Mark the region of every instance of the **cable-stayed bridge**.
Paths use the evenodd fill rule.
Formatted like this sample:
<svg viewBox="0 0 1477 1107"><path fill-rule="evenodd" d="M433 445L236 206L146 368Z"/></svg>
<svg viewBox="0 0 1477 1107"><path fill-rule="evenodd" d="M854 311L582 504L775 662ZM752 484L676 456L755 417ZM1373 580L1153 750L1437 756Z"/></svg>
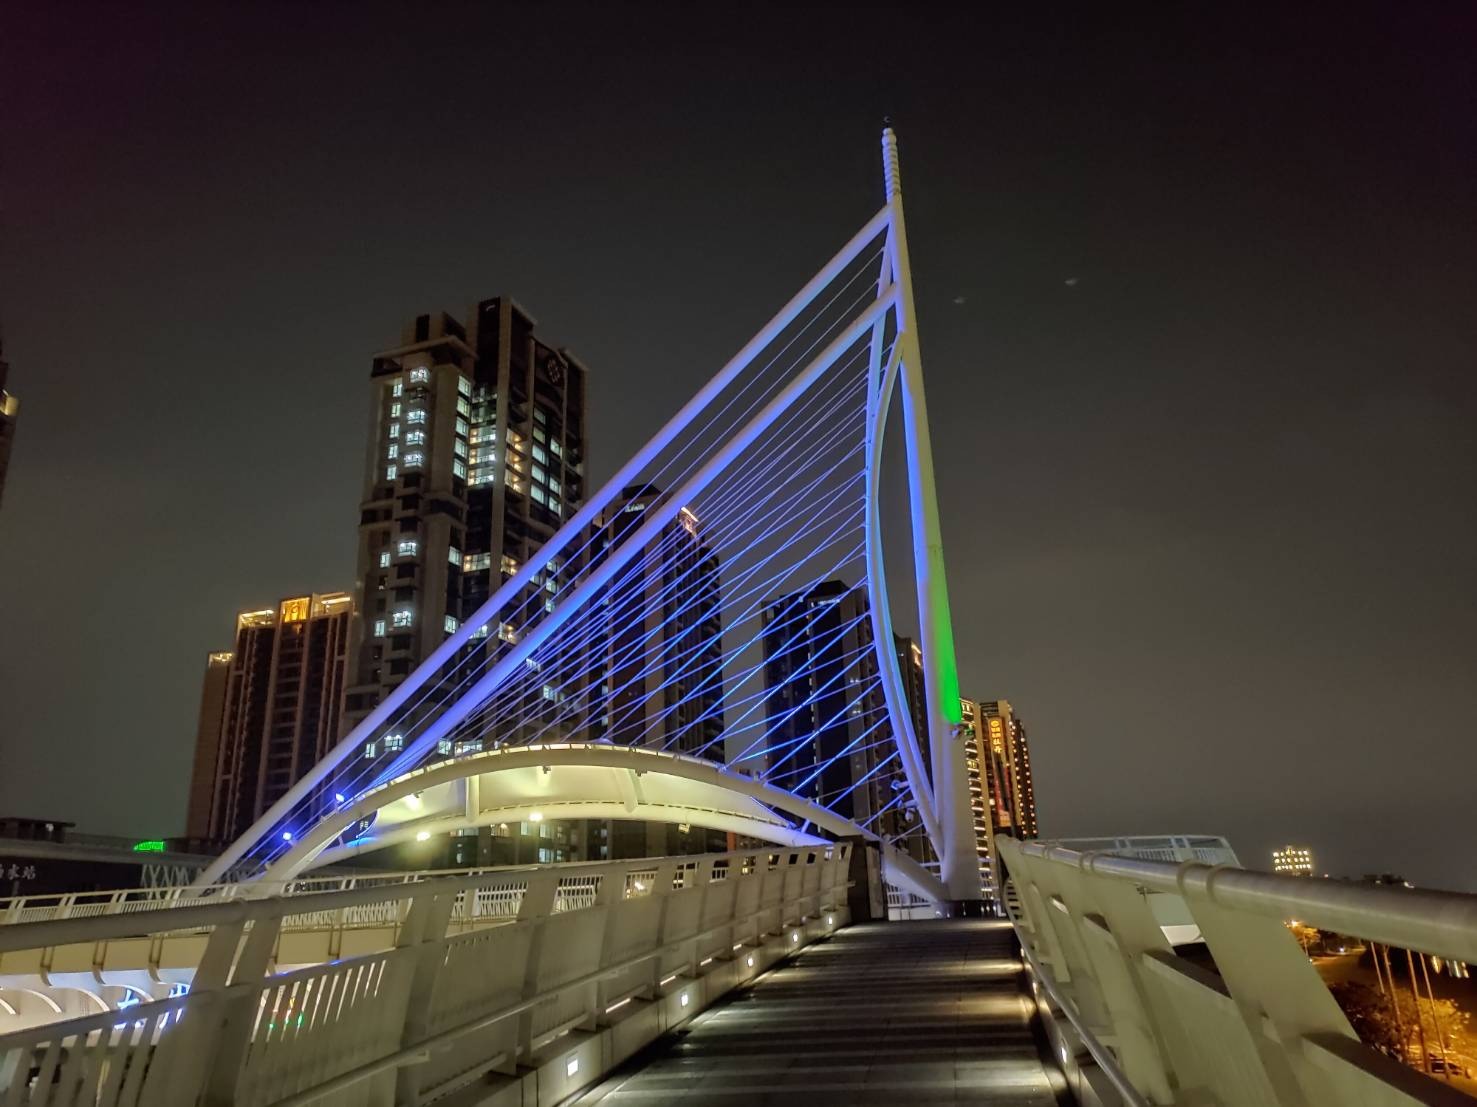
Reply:
<svg viewBox="0 0 1477 1107"><path fill-rule="evenodd" d="M1084 1103L1285 1104L1442 1102L1443 1088L1362 1045L1284 926L1290 916L1449 959L1477 960L1477 910L1469 897L1360 888L1329 888L1200 864L1100 856L999 841L1009 923L981 919L983 900L895 138L883 135L884 205L728 363L462 625L190 887L101 902L98 910L18 905L0 933L0 1013L16 1030L0 1039L0 1092L10 1104L543 1104L638 1095L601 1079L698 1017L713 1048L703 1093L677 1083L666 1098L741 1095L777 1066L794 1068L793 1097L836 1102L897 1098L921 1086L953 1100L1044 1102L1069 1093ZM624 819L705 827L757 845L722 854L352 881L338 886L314 871L415 842L507 822ZM840 1010L777 1003L772 1018L799 1018L794 1040L768 1042L749 1068L720 1059L746 1032L723 1012L765 1003L764 983L720 1005L774 966L788 982L837 972L865 976L895 953L913 967L870 978L883 990L915 977L917 991L887 1049ZM910 700L895 646L888 559L909 588L923 662L922 701ZM937 922L873 923L884 886L939 915ZM884 470L894 460L906 469L907 510L884 511ZM1187 936L1208 949L1215 971L1176 952ZM761 1085L778 1103L784 1080Z"/></svg>

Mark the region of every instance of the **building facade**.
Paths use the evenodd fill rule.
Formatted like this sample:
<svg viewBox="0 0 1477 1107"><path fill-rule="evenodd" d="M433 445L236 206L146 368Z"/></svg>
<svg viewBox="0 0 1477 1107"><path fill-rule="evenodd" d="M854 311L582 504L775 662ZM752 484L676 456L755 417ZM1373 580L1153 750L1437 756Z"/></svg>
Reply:
<svg viewBox="0 0 1477 1107"><path fill-rule="evenodd" d="M211 814L215 799L221 735L231 663L235 655L232 650L208 653L197 724L197 734L187 806L186 837L195 840L211 839Z"/></svg>
<svg viewBox="0 0 1477 1107"><path fill-rule="evenodd" d="M353 597L342 592L291 597L272 608L238 614L234 650L209 655L203 690L188 818L189 836L227 843L243 833L338 741ZM208 806L205 781L210 781Z"/></svg>
<svg viewBox="0 0 1477 1107"><path fill-rule="evenodd" d="M1312 876L1314 872L1314 863L1311 851L1307 846L1286 845L1272 851L1273 871L1277 873L1302 876Z"/></svg>
<svg viewBox="0 0 1477 1107"><path fill-rule="evenodd" d="M994 838L1001 833L1020 839L1035 839L1038 833L1033 781L1026 728L1007 700L983 701L961 698L962 719L967 729L966 765L983 890L987 898L997 898L997 879L994 869Z"/></svg>
<svg viewBox="0 0 1477 1107"><path fill-rule="evenodd" d="M553 348L535 335L535 320L506 296L477 303L465 324L445 313L419 316L406 328L400 345L374 356L370 376L371 414L360 517L350 684L345 707L345 731L358 723L467 617L477 610L582 503L585 492L585 368L566 350ZM557 592L573 577L574 567L561 565L530 585L527 600L538 600L534 613L552 609ZM467 653L490 652L521 634L521 626L482 627ZM378 761L398 752L384 747L365 750L365 760ZM517 740L518 735L488 734L485 741Z"/></svg>
<svg viewBox="0 0 1477 1107"><path fill-rule="evenodd" d="M823 805L907 850L922 862L932 858L915 808L910 802L879 679L866 589L832 580L782 597L769 605L764 614L763 649L765 667L767 735L766 774L779 785ZM921 657L915 643L905 638L894 639L916 733L926 742Z"/></svg>
<svg viewBox="0 0 1477 1107"><path fill-rule="evenodd" d="M9 366L3 355L3 347L0 347L0 501L3 501L3 496L18 417L19 405L19 398L7 390L7 381Z"/></svg>

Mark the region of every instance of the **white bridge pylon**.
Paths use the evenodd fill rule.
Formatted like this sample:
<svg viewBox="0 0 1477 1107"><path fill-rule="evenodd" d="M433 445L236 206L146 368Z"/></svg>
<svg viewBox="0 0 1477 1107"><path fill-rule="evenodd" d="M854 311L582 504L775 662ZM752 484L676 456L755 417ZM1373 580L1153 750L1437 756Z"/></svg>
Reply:
<svg viewBox="0 0 1477 1107"><path fill-rule="evenodd" d="M735 833L784 846L824 846L830 839L804 830L808 822L835 838L866 837L862 829L820 806L704 759L628 746L571 743L554 745L509 747L427 765L363 793L317 825L276 860L251 887L254 894L272 894L306 871L387 847L466 829L537 819L617 819L688 824ZM939 895L938 880L925 868L892 846L883 846L884 876L890 884L929 899ZM358 838L344 842L341 836L367 819L373 822ZM776 810L794 816L802 825L778 816Z"/></svg>
<svg viewBox="0 0 1477 1107"><path fill-rule="evenodd" d="M249 857L272 882L314 860L343 855L335 839L372 809L377 837L430 834L493 816L470 792L513 788L520 778L457 763L497 746L510 773L518 746L578 749L582 758L609 758L610 745L693 752L661 787L673 791L667 817L789 843L808 833L773 814L791 813L824 835L862 834L887 846L907 835L925 835L940 865L937 879L922 870L903 884L939 901L978 900L982 894L960 728L959 692L894 135L883 134L886 204L656 435L504 580L491 597L199 878L202 890ZM885 434L894 395L899 396L909 492L909 529L924 674L926 733L916 734L896 651L887 591L879 491ZM665 799L630 800L571 754L557 766L560 801L544 797L544 817L661 818ZM818 645L795 598L831 579L864 597L869 644L843 654L847 676L829 671L848 626ZM655 489L617 538L610 517L632 487ZM410 773L422 773L419 802L439 811L434 822L412 817ZM832 736L849 726L845 747L818 763L818 735ZM781 693L769 686L771 660L790 665ZM827 768L843 758L864 768L847 782ZM702 602L721 605L721 619L690 613ZM513 466L509 443L496 443L498 464ZM803 703L784 699L805 686L813 689ZM794 657L809 657L810 670L795 671Z"/></svg>

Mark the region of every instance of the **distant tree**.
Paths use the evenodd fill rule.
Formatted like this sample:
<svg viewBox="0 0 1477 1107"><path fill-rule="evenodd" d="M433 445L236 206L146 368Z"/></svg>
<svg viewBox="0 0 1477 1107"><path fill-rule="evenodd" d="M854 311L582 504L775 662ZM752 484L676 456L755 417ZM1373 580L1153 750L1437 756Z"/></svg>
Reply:
<svg viewBox="0 0 1477 1107"><path fill-rule="evenodd" d="M1438 1041L1437 1026L1429 1001L1423 1001L1417 1006L1407 990L1399 987L1395 1001L1388 994L1363 983L1348 981L1331 985L1330 990L1362 1042L1406 1064L1418 1057L1422 1030L1424 1030L1427 1053L1440 1055L1443 1040L1448 1051L1466 1034L1471 1015L1449 998L1437 998L1435 1005L1441 1031Z"/></svg>
<svg viewBox="0 0 1477 1107"><path fill-rule="evenodd" d="M1388 995L1369 985L1354 981L1331 984L1330 990L1356 1033L1364 1044L1402 1062L1409 1058L1404 1043L1413 1028L1408 1021L1403 1026L1397 1022L1395 1006Z"/></svg>

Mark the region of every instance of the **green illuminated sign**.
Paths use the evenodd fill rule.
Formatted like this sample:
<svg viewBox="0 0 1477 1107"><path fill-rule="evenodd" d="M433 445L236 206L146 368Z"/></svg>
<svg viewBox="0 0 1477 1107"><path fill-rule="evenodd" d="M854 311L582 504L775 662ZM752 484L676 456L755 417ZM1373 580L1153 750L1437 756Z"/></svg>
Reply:
<svg viewBox="0 0 1477 1107"><path fill-rule="evenodd" d="M134 852L163 852L166 847L165 841L161 840L144 840L136 843L132 848Z"/></svg>

